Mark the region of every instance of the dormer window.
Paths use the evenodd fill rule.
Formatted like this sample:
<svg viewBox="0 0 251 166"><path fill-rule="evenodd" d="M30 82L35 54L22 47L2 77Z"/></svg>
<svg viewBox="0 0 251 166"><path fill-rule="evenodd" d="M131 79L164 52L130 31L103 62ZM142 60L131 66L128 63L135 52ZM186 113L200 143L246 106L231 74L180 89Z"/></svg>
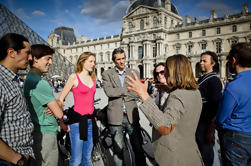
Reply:
<svg viewBox="0 0 251 166"><path fill-rule="evenodd" d="M153 19L153 27L156 28L157 28L158 24L158 21L156 16L154 16Z"/></svg>
<svg viewBox="0 0 251 166"><path fill-rule="evenodd" d="M140 30L144 30L144 21L145 20L141 19L140 24Z"/></svg>
<svg viewBox="0 0 251 166"><path fill-rule="evenodd" d="M237 32L237 25L233 25L232 28L232 32Z"/></svg>

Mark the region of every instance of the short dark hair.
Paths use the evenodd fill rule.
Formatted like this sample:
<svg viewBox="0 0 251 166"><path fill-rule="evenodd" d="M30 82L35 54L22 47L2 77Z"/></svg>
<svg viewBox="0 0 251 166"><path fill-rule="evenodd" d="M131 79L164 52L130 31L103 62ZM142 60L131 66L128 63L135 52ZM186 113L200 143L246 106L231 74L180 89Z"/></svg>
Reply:
<svg viewBox="0 0 251 166"><path fill-rule="evenodd" d="M241 66L242 67L251 67L251 44L249 43L238 43L234 45L232 45L232 47L227 58L230 62L233 58L233 56L236 60L237 64Z"/></svg>
<svg viewBox="0 0 251 166"><path fill-rule="evenodd" d="M215 72L219 72L219 64L218 57L216 53L212 51L206 51L202 53L201 56L202 57L204 55L208 55L212 58L211 59L212 64L214 61L215 65L213 67L213 71Z"/></svg>
<svg viewBox="0 0 251 166"><path fill-rule="evenodd" d="M161 63L158 63L155 67L153 71L153 75L155 83L159 82L158 81L156 71L157 67L161 66L165 67L166 66L164 62L159 62Z"/></svg>
<svg viewBox="0 0 251 166"><path fill-rule="evenodd" d="M120 47L115 49L114 49L112 53L112 61L115 62L115 57L116 59L115 55L117 54L121 54L126 52L121 48Z"/></svg>
<svg viewBox="0 0 251 166"><path fill-rule="evenodd" d="M50 47L44 44L35 44L31 46L31 51L32 59L33 60L29 61L30 66L34 65L33 64L34 58L35 57L38 59L44 56L49 55L53 55L55 53L54 49L53 49Z"/></svg>
<svg viewBox="0 0 251 166"><path fill-rule="evenodd" d="M7 50L10 48L12 48L16 51L19 52L20 50L25 48L23 41L24 42L29 42L27 38L22 35L14 33L9 33L5 34L5 35L1 37L0 42L0 61L6 58L7 54Z"/></svg>

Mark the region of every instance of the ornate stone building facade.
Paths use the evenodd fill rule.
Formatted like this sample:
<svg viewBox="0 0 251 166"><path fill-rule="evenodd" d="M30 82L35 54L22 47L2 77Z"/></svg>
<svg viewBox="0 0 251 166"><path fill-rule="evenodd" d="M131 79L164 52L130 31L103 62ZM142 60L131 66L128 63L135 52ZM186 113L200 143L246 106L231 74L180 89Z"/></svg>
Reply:
<svg viewBox="0 0 251 166"><path fill-rule="evenodd" d="M99 80L103 71L114 66L111 59L111 54L114 48L121 47L126 51L127 59L127 63L129 67L140 71L141 78L152 77L152 72L155 64L159 62L164 62L167 57L178 53L183 54L190 58L192 65L194 74L198 77L200 72L199 66L200 54L206 50L214 51L218 54L220 61L220 65L219 74L221 78L230 77L226 67L226 57L230 49L232 44L239 42L251 42L251 12L248 12L248 4L243 4L241 13L230 15L225 15L222 17L217 17L216 11L212 9L210 18L204 20L192 19L188 16L183 20L174 4L169 0L130 0L130 5L127 10L126 14L123 18L122 34L89 40L85 36L75 37L74 30L70 28L62 27L57 28L48 36L48 42L70 61L75 63L79 55L85 51L90 51L96 53L96 69Z"/></svg>

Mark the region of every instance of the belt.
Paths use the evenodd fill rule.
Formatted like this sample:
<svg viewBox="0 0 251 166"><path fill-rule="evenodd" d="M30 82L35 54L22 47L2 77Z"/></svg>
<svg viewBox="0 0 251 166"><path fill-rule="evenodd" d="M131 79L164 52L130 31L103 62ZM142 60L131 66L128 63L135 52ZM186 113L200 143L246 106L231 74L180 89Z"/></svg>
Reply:
<svg viewBox="0 0 251 166"><path fill-rule="evenodd" d="M237 135L247 137L251 137L251 135L246 134L234 131L230 130L223 130L223 133L227 135L232 135L230 136Z"/></svg>

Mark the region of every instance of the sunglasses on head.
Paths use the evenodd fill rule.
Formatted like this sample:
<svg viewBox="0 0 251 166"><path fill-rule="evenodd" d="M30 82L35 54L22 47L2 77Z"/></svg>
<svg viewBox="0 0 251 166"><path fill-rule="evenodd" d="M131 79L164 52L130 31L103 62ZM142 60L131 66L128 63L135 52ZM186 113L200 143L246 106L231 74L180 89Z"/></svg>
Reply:
<svg viewBox="0 0 251 166"><path fill-rule="evenodd" d="M160 75L158 74L164 75L165 71L163 70L159 71L161 72L156 72L156 76Z"/></svg>

